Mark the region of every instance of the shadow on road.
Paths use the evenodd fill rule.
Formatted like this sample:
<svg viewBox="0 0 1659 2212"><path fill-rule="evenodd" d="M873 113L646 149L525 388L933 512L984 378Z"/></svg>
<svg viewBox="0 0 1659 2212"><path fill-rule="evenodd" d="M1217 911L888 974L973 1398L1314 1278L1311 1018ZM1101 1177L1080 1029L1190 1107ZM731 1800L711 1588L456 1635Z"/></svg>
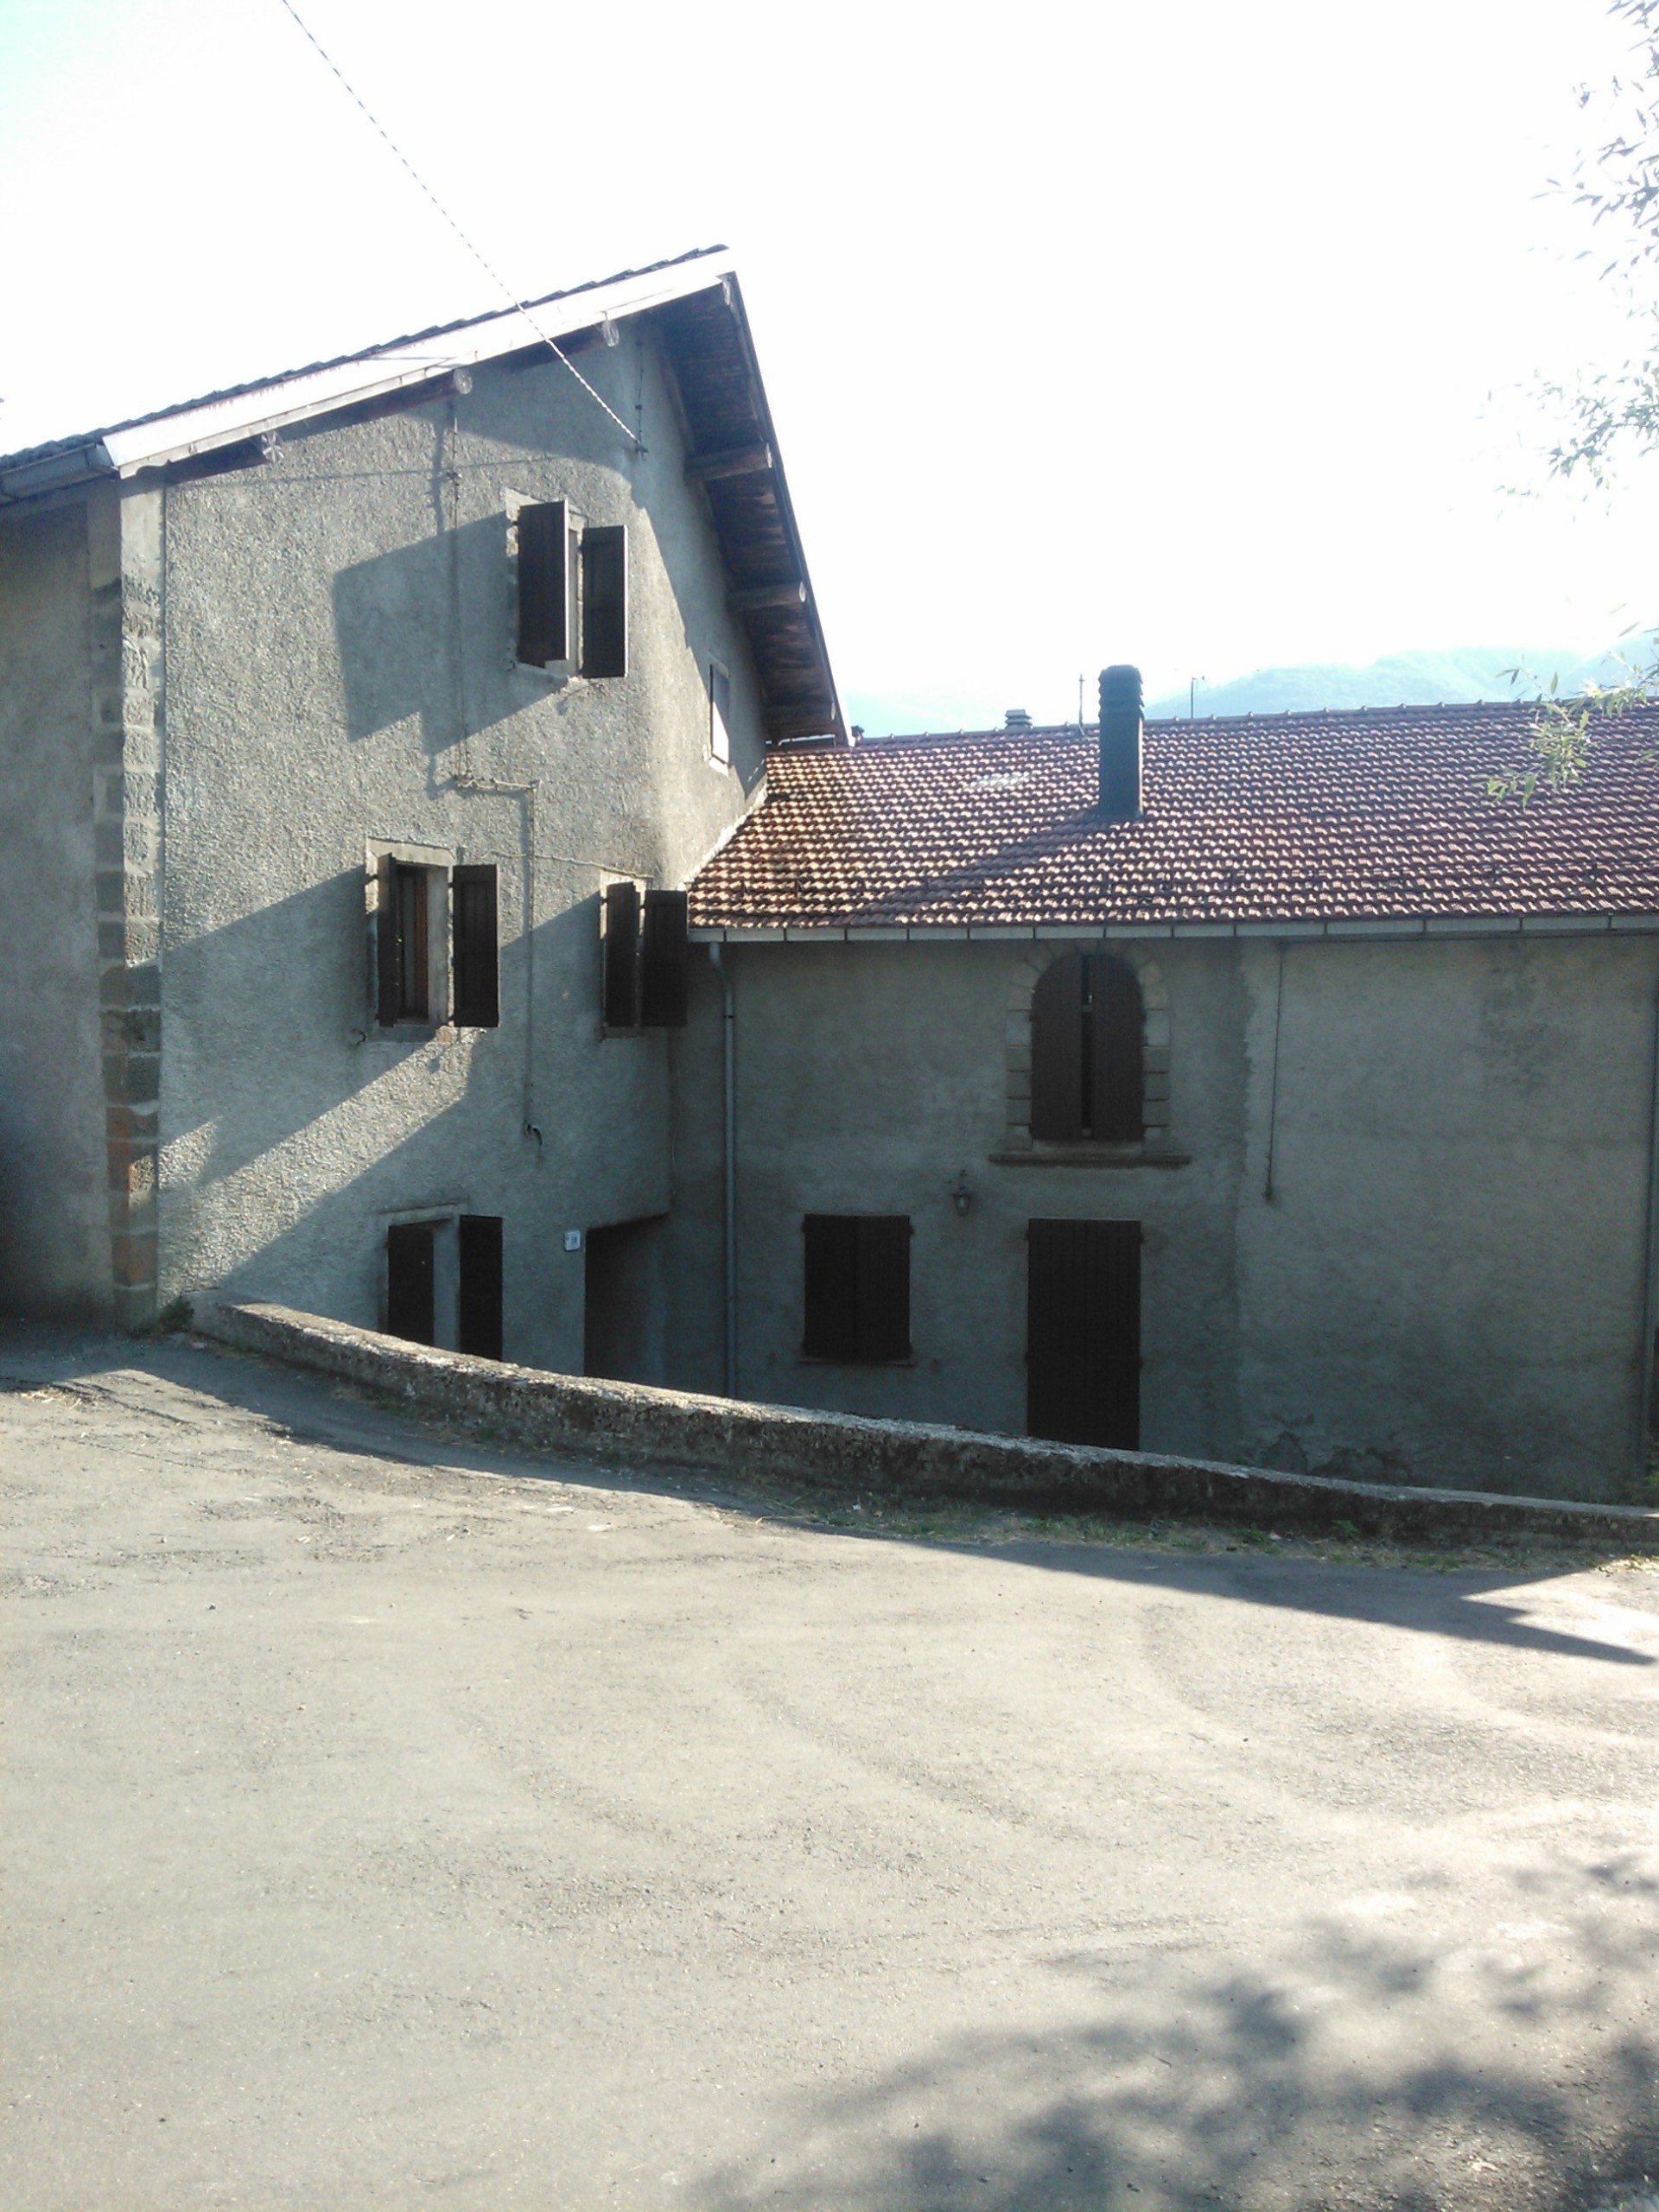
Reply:
<svg viewBox="0 0 1659 2212"><path fill-rule="evenodd" d="M1108 1542L1004 1540L965 1543L944 1535L882 1527L883 1506L912 1519L926 1499L872 1499L865 1523L833 1533L858 1540L911 1544L1046 1572L1136 1582L1153 1575L1185 1592L1637 1669L1656 1664L1654 1654L1529 1621L1521 1605L1499 1601L1494 1594L1621 1560L1627 1555L1594 1544L1548 1547L1547 1565L1522 1555L1498 1567L1392 1568L1250 1550L1183 1555L1152 1548L1168 1528L1147 1529L1148 1549L1135 1548L1134 1524L1116 1524ZM0 1341L0 1384L36 1377L96 1387L101 1376L142 1373L240 1409L296 1440L322 1444L340 1452L531 1479L549 1476L638 1493L716 1498L725 1508L773 1518L775 1484L745 1485L741 1470L621 1468L442 1434L418 1415L315 1376L196 1341L71 1337L13 1325ZM796 1500L787 1516L791 1524L810 1529Z"/></svg>
<svg viewBox="0 0 1659 2212"><path fill-rule="evenodd" d="M706 2176L697 2201L710 2212L794 2212L832 2205L854 2212L1071 2212L1071 2208L1286 2212L1338 2206L1408 2212L1570 2212L1619 2201L1659 2175L1659 2052L1653 1997L1659 1970L1659 1883L1631 1859L1561 1872L1511 1877L1513 1912L1491 1948L1446 1949L1428 1929L1380 1931L1352 1918L1313 1920L1273 1958L1221 1973L1179 1956L1071 1955L1046 1961L1084 1998L1080 2023L1067 2033L961 2036L856 2089L801 2099L758 2158ZM1409 1923L1420 1900L1382 1900Z"/></svg>
<svg viewBox="0 0 1659 2212"><path fill-rule="evenodd" d="M1063 1542L1000 1544L995 1556L1031 1567L1143 1584L1151 1566L1189 1592L1206 1592L1234 1600L1510 1646L1534 1651L1637 1667L1655 1665L1653 1655L1531 1623L1518 1605L1499 1602L1491 1593L1604 1563L1592 1547L1564 1565L1559 1558L1548 1568L1462 1569L1380 1572L1376 1567L1267 1555L1182 1560L1105 1546L1070 1545ZM984 1557L982 1546L940 1546Z"/></svg>

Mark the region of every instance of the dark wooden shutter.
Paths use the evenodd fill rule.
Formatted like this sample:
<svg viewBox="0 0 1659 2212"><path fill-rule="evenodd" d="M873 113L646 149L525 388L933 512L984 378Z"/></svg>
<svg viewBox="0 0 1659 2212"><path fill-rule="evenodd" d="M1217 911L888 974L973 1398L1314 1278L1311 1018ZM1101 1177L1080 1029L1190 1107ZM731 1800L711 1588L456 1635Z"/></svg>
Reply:
<svg viewBox="0 0 1659 2212"><path fill-rule="evenodd" d="M428 1223L396 1224L388 1229L386 1239L387 1286L386 1333L429 1345L435 1339L434 1224Z"/></svg>
<svg viewBox="0 0 1659 2212"><path fill-rule="evenodd" d="M645 893L640 967L640 1021L645 1027L677 1027L686 1025L689 958L687 893L676 890L649 890Z"/></svg>
<svg viewBox="0 0 1659 2212"><path fill-rule="evenodd" d="M1098 955L1094 961L1092 1136L1104 1141L1140 1141L1144 1134L1142 1008L1138 982L1125 963L1115 958Z"/></svg>
<svg viewBox="0 0 1659 2212"><path fill-rule="evenodd" d="M456 866L452 875L452 956L454 984L452 1020L459 1027L496 1027L499 1023L497 870L493 864Z"/></svg>
<svg viewBox="0 0 1659 2212"><path fill-rule="evenodd" d="M390 855L381 855L377 863L377 899L375 922L377 967L377 1017L380 1026L393 1026L399 1018L401 967L398 932L397 867Z"/></svg>
<svg viewBox="0 0 1659 2212"><path fill-rule="evenodd" d="M1071 954L1054 962L1039 977L1033 997L1031 1018L1031 1133L1035 1139L1057 1141L1077 1141L1083 1134L1083 1018L1084 969L1082 955Z"/></svg>
<svg viewBox="0 0 1659 2212"><path fill-rule="evenodd" d="M521 663L539 666L566 660L569 651L568 528L565 502L557 501L521 507L517 517L518 628L518 657Z"/></svg>
<svg viewBox="0 0 1659 2212"><path fill-rule="evenodd" d="M804 1320L803 1351L809 1356L842 1362L858 1358L859 1223L855 1216L809 1215L804 1217Z"/></svg>
<svg viewBox="0 0 1659 2212"><path fill-rule="evenodd" d="M904 1359L910 1356L910 1255L912 1228L908 1217L861 1217L857 1218L856 1357L862 1361L880 1362Z"/></svg>
<svg viewBox="0 0 1659 2212"><path fill-rule="evenodd" d="M458 1224L458 1349L464 1352L494 1359L502 1357L503 1328L503 1222L499 1217L461 1216Z"/></svg>
<svg viewBox="0 0 1659 2212"><path fill-rule="evenodd" d="M637 886L628 880L607 886L604 894L603 976L603 1018L607 1028L632 1029L639 1025L639 894Z"/></svg>
<svg viewBox="0 0 1659 2212"><path fill-rule="evenodd" d="M1032 1220L1028 1225L1027 1428L1032 1434L1063 1441L1135 1449L1139 1443L1141 1224L1134 1221Z"/></svg>
<svg viewBox="0 0 1659 2212"><path fill-rule="evenodd" d="M911 1224L907 1217L808 1215L804 1220L805 1313L803 1349L809 1356L851 1363L878 1363L907 1358L911 1352L909 1306Z"/></svg>
<svg viewBox="0 0 1659 2212"><path fill-rule="evenodd" d="M626 674L626 537L624 527L590 528L582 532L581 543L582 586L582 645L580 672L588 677L620 677Z"/></svg>

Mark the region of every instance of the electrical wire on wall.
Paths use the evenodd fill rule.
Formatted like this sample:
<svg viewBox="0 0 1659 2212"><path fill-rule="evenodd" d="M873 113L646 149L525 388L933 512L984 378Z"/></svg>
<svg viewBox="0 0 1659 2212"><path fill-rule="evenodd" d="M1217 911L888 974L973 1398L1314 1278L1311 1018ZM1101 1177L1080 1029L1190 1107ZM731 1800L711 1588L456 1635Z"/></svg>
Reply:
<svg viewBox="0 0 1659 2212"><path fill-rule="evenodd" d="M639 450L644 451L643 440L571 362L553 337L537 323L531 303L519 297L432 189L353 86L289 0L279 0L282 6L351 99L449 229L554 356Z"/></svg>

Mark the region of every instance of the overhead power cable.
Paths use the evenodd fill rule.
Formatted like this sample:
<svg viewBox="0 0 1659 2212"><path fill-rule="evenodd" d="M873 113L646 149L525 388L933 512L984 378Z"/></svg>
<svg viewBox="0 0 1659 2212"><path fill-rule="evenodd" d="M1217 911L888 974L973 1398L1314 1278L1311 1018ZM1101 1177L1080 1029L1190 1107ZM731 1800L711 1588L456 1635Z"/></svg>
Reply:
<svg viewBox="0 0 1659 2212"><path fill-rule="evenodd" d="M578 370L553 338L537 321L531 307L512 287L447 208L359 93L289 0L279 1L317 54L448 226L552 353L638 448L644 449L640 437Z"/></svg>

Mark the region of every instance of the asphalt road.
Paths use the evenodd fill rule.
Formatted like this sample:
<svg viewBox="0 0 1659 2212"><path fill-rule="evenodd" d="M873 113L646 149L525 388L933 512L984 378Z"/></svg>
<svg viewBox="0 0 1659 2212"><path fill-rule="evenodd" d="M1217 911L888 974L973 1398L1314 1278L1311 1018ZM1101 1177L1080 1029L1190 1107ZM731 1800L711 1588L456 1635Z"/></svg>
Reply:
<svg viewBox="0 0 1659 2212"><path fill-rule="evenodd" d="M13 2212L195 2208L1551 2208L1622 2202L1659 2179L1659 1571L1624 1567L1517 1578L1056 1544L918 1543L789 1525L674 1484L457 1446L307 1381L204 1350L35 1338L0 1343L0 1442L7 1507L5 2133L0 2195Z"/></svg>

